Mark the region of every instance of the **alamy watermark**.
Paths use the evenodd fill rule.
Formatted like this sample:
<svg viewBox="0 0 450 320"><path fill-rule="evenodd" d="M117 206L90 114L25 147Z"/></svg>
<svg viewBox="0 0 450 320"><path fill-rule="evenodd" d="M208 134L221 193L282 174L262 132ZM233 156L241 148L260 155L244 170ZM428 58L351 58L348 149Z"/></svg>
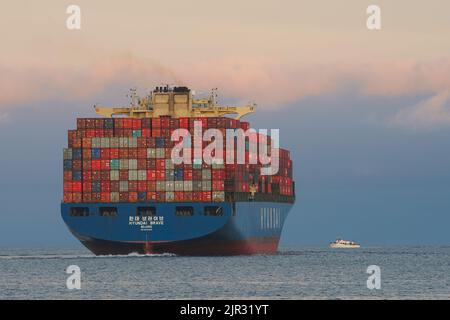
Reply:
<svg viewBox="0 0 450 320"><path fill-rule="evenodd" d="M71 265L67 267L66 272L66 273L71 275L66 279L66 285L67 289L71 290L76 289L78 290L81 289L81 270L79 266L75 265Z"/></svg>
<svg viewBox="0 0 450 320"><path fill-rule="evenodd" d="M251 128L245 131L242 129L226 129L226 144L224 153L224 137L222 131L218 129L207 129L203 134L202 121L194 121L194 136L192 142L192 136L189 130L182 128L174 130L171 136L171 140L178 142L172 149L171 157L174 164L192 164L192 158L194 164L198 164L205 163L209 165L214 164L261 164L260 175L274 175L278 173L279 169L279 129L270 129L270 136L267 129L260 129L257 131ZM203 142L210 142L204 149ZM248 150L248 159L246 159L246 149ZM246 140L248 140L248 149L246 146Z"/></svg>
<svg viewBox="0 0 450 320"><path fill-rule="evenodd" d="M381 289L381 270L379 266L375 265L371 265L367 267L366 273L370 274L370 275L367 280L366 284L368 289L372 290L375 289Z"/></svg>

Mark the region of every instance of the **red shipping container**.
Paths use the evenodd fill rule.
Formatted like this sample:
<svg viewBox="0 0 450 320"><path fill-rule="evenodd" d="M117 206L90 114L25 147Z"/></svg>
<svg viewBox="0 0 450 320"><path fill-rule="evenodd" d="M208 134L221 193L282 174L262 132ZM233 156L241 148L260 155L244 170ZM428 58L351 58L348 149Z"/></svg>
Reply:
<svg viewBox="0 0 450 320"><path fill-rule="evenodd" d="M179 118L179 127L182 128L188 129L189 127L189 118L183 117L181 118Z"/></svg>
<svg viewBox="0 0 450 320"><path fill-rule="evenodd" d="M244 130L245 131L249 129L249 123L247 122L240 122L240 128Z"/></svg>
<svg viewBox="0 0 450 320"><path fill-rule="evenodd" d="M128 170L119 170L119 179L123 181L124 181L128 180L129 176Z"/></svg>
<svg viewBox="0 0 450 320"><path fill-rule="evenodd" d="M156 169L159 170L165 170L165 159L157 159L156 162Z"/></svg>
<svg viewBox="0 0 450 320"><path fill-rule="evenodd" d="M110 172L109 170L105 170L100 172L101 180L103 181L107 181L105 180L109 181L110 179Z"/></svg>
<svg viewBox="0 0 450 320"><path fill-rule="evenodd" d="M124 118L126 119L123 119L123 129L132 129L133 127L133 119L128 118Z"/></svg>
<svg viewBox="0 0 450 320"><path fill-rule="evenodd" d="M63 201L67 203L68 203L72 202L72 193L66 192L68 193L64 193L63 197Z"/></svg>
<svg viewBox="0 0 450 320"><path fill-rule="evenodd" d="M119 195L119 201L122 202L127 202L129 201L129 197L128 192L120 192Z"/></svg>
<svg viewBox="0 0 450 320"><path fill-rule="evenodd" d="M64 181L63 185L63 189L64 193L72 192L72 182L70 181Z"/></svg>
<svg viewBox="0 0 450 320"><path fill-rule="evenodd" d="M86 123L85 119L81 118L78 118L77 121L77 129L84 129L85 127L85 123Z"/></svg>
<svg viewBox="0 0 450 320"><path fill-rule="evenodd" d="M160 137L161 135L161 129L159 128L152 128L152 137Z"/></svg>
<svg viewBox="0 0 450 320"><path fill-rule="evenodd" d="M136 148L129 148L128 151L128 155L129 159L136 159L138 156L138 149Z"/></svg>
<svg viewBox="0 0 450 320"><path fill-rule="evenodd" d="M78 171L82 170L82 161L80 160L73 160L72 163L72 169L74 170L78 170Z"/></svg>
<svg viewBox="0 0 450 320"><path fill-rule="evenodd" d="M141 121L142 121L141 124L142 128L151 128L151 118L142 118Z"/></svg>
<svg viewBox="0 0 450 320"><path fill-rule="evenodd" d="M147 191L156 191L156 181L147 181Z"/></svg>
<svg viewBox="0 0 450 320"><path fill-rule="evenodd" d="M110 192L119 192L120 188L120 186L119 181L111 181L110 184Z"/></svg>
<svg viewBox="0 0 450 320"><path fill-rule="evenodd" d="M157 192L151 191L149 192L147 192L147 200L150 201L155 201L157 200L156 193Z"/></svg>
<svg viewBox="0 0 450 320"><path fill-rule="evenodd" d="M101 160L101 170L110 170L110 160Z"/></svg>
<svg viewBox="0 0 450 320"><path fill-rule="evenodd" d="M92 154L91 149L82 149L82 154L83 160L90 160L92 158Z"/></svg>
<svg viewBox="0 0 450 320"><path fill-rule="evenodd" d="M161 128L165 129L170 127L170 118L168 117L162 117L160 118Z"/></svg>
<svg viewBox="0 0 450 320"><path fill-rule="evenodd" d="M101 195L101 202L110 202L110 193L108 192L102 192Z"/></svg>
<svg viewBox="0 0 450 320"><path fill-rule="evenodd" d="M170 128L173 129L177 129L179 126L179 119L175 118L170 118Z"/></svg>
<svg viewBox="0 0 450 320"><path fill-rule="evenodd" d="M165 170L156 170L156 180L160 181L165 180Z"/></svg>
<svg viewBox="0 0 450 320"><path fill-rule="evenodd" d="M212 198L211 197L211 192L202 192L202 201L205 202L211 202Z"/></svg>
<svg viewBox="0 0 450 320"><path fill-rule="evenodd" d="M200 191L196 191L192 192L192 201L202 201L202 192Z"/></svg>
<svg viewBox="0 0 450 320"><path fill-rule="evenodd" d="M161 131L161 137L171 137L171 133L172 134L170 129L162 128Z"/></svg>
<svg viewBox="0 0 450 320"><path fill-rule="evenodd" d="M147 168L147 164L146 166L147 162L146 159L138 159L137 162L137 169L140 170L146 170Z"/></svg>
<svg viewBox="0 0 450 320"><path fill-rule="evenodd" d="M72 191L75 192L81 192L82 190L82 183L78 181L73 181L72 184Z"/></svg>
<svg viewBox="0 0 450 320"><path fill-rule="evenodd" d="M192 171L192 169L184 169L183 176L184 180L192 180L193 176Z"/></svg>
<svg viewBox="0 0 450 320"><path fill-rule="evenodd" d="M82 140L82 144L83 148L91 148L92 144L91 142L92 142L91 138L83 138Z"/></svg>
<svg viewBox="0 0 450 320"><path fill-rule="evenodd" d="M108 192L109 194L110 190L110 182L108 181L102 181L101 184L101 191L104 192Z"/></svg>
<svg viewBox="0 0 450 320"><path fill-rule="evenodd" d="M184 192L184 201L190 202L190 200L191 202L193 198L192 196L192 192Z"/></svg>
<svg viewBox="0 0 450 320"><path fill-rule="evenodd" d="M132 121L132 129L137 130L137 129L141 129L141 119L132 119L133 123Z"/></svg>
<svg viewBox="0 0 450 320"><path fill-rule="evenodd" d="M64 181L70 181L72 178L72 171L64 171Z"/></svg>
<svg viewBox="0 0 450 320"><path fill-rule="evenodd" d="M154 180L152 181L156 180L156 170L152 169L148 169L150 170L147 170L147 180Z"/></svg>
<svg viewBox="0 0 450 320"><path fill-rule="evenodd" d="M119 149L117 148L113 148L115 149L110 149L110 158L113 159L119 159Z"/></svg>
<svg viewBox="0 0 450 320"><path fill-rule="evenodd" d="M215 180L224 180L225 178L225 170L223 169L212 169L212 179Z"/></svg>
<svg viewBox="0 0 450 320"><path fill-rule="evenodd" d="M92 179L92 172L90 171L83 171L83 180L86 181L91 181Z"/></svg>
<svg viewBox="0 0 450 320"><path fill-rule="evenodd" d="M224 191L225 186L224 185L224 180L217 180L212 182L212 190L215 191Z"/></svg>
<svg viewBox="0 0 450 320"><path fill-rule="evenodd" d="M147 182L145 181L140 181L138 182L137 191L140 192L146 192L147 190Z"/></svg>
<svg viewBox="0 0 450 320"><path fill-rule="evenodd" d="M76 192L72 193L72 201L74 202L78 202L76 203L82 202L82 194L83 193L79 192L74 193Z"/></svg>
<svg viewBox="0 0 450 320"><path fill-rule="evenodd" d="M130 191L137 192L138 190L138 183L135 181L129 181L128 184L128 191L129 191L132 192Z"/></svg>
<svg viewBox="0 0 450 320"><path fill-rule="evenodd" d="M142 137L138 137L137 140L137 147L140 148L146 148L147 146L147 140L142 134Z"/></svg>
<svg viewBox="0 0 450 320"><path fill-rule="evenodd" d="M137 157L139 159L146 159L147 157L147 149L145 148L138 148L138 152Z"/></svg>
<svg viewBox="0 0 450 320"><path fill-rule="evenodd" d="M120 148L119 151L119 158L122 159L127 159L129 158L128 154L129 156L128 152L128 148Z"/></svg>
<svg viewBox="0 0 450 320"><path fill-rule="evenodd" d="M114 132L113 129L105 129L104 132L104 136L107 137L112 137L114 136Z"/></svg>
<svg viewBox="0 0 450 320"><path fill-rule="evenodd" d="M152 137L153 138L147 138L146 140L146 144L148 148L155 148L156 146L156 139Z"/></svg>
<svg viewBox="0 0 450 320"><path fill-rule="evenodd" d="M85 180L82 184L83 192L89 193L92 192L92 183L90 182L85 182Z"/></svg>
<svg viewBox="0 0 450 320"><path fill-rule="evenodd" d="M115 118L114 121L114 127L115 129L119 129L123 128L123 119L121 118Z"/></svg>
<svg viewBox="0 0 450 320"><path fill-rule="evenodd" d="M101 160L92 160L91 162L91 166L92 170L101 170Z"/></svg>
<svg viewBox="0 0 450 320"><path fill-rule="evenodd" d="M92 179L93 181L97 181L101 180L101 171L95 170L96 171L92 171Z"/></svg>
<svg viewBox="0 0 450 320"><path fill-rule="evenodd" d="M89 203L93 201L92 200L91 193L83 193L82 196L83 202Z"/></svg>
<svg viewBox="0 0 450 320"><path fill-rule="evenodd" d="M101 151L101 159L109 159L110 157L110 149L106 148L102 148Z"/></svg>
<svg viewBox="0 0 450 320"><path fill-rule="evenodd" d="M184 201L184 192L180 191L176 191L175 193L174 191L174 198L175 202L180 202Z"/></svg>
<svg viewBox="0 0 450 320"><path fill-rule="evenodd" d="M155 128L161 128L161 119L159 118L152 118L152 129Z"/></svg>

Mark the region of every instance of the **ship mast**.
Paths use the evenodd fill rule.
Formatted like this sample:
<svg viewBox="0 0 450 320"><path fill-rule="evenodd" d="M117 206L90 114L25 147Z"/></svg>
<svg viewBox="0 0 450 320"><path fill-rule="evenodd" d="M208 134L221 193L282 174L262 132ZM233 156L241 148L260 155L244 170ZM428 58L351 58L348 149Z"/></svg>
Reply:
<svg viewBox="0 0 450 320"><path fill-rule="evenodd" d="M120 116L121 115L132 118L156 118L162 116L170 116L174 118L185 117L222 117L229 114L235 114L235 119L239 119L244 116L255 111L256 105L251 104L240 106L223 106L217 105L217 88L212 89L209 99L195 99L191 90L186 87L176 87L170 88L167 84L166 86L157 87L149 94L145 97L139 97L136 93L136 89L130 89L130 94L127 96L131 99L129 107L108 107L96 105L94 107L97 114L106 117Z"/></svg>

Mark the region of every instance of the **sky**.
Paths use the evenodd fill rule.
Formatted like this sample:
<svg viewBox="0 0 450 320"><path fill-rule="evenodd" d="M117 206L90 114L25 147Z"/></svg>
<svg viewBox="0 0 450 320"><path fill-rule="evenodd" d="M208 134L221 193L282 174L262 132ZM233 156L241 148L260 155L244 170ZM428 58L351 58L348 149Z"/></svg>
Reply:
<svg viewBox="0 0 450 320"><path fill-rule="evenodd" d="M121 105L129 103L125 97L130 87L137 87L142 94L159 84L187 85L200 94L218 86L222 104L257 102L259 111L247 117L255 128L281 128L281 145L291 150L294 162L297 200L283 231L281 245L324 245L338 237L350 238L367 245L426 245L450 243L450 140L450 2L442 0L418 1L349 0L343 2L317 1L172 1L168 2L136 1L129 3L114 1L19 1L5 1L0 15L0 246L78 246L60 219L59 206L62 195L62 150L66 143L66 130L75 127L76 117L93 117L92 104ZM381 9L381 30L371 31L366 28L367 6L377 4ZM81 9L81 30L66 29L67 7L76 3Z"/></svg>

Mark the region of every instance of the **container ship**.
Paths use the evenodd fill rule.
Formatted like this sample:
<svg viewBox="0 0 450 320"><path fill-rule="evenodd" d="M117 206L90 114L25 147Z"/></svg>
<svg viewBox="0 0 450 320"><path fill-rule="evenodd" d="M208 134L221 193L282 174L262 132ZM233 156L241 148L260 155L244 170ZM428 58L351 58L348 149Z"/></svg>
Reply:
<svg viewBox="0 0 450 320"><path fill-rule="evenodd" d="M241 145L244 164L236 160L239 149L236 136L231 138L225 134L230 130L249 132L249 123L240 119L244 116L255 111L255 105L233 106L221 106L217 104L215 90L208 99L196 99L193 91L186 87L159 86L144 97L139 97L132 89L130 107L94 106L97 115L93 118L78 118L76 129L68 131L68 144L63 153L64 187L61 215L69 230L82 244L96 255L139 254L212 255L266 254L276 253L284 222L295 200L295 185L292 178L292 162L289 151L279 147L274 138L267 134L253 133L244 136L245 140ZM204 151L211 142L203 140L199 143L192 139L199 127L203 131L214 129L229 140L233 139L234 147L231 152L222 144L226 161L206 161L195 157L194 144ZM259 160L258 153L263 147L262 140L271 151L268 157L273 164L275 159L279 167L270 174L262 174L262 169L268 165ZM182 155L185 162L174 161L173 151L181 141L183 147ZM173 139L173 133L179 129L190 134L177 141ZM259 142L256 149L252 147L255 140Z"/></svg>

